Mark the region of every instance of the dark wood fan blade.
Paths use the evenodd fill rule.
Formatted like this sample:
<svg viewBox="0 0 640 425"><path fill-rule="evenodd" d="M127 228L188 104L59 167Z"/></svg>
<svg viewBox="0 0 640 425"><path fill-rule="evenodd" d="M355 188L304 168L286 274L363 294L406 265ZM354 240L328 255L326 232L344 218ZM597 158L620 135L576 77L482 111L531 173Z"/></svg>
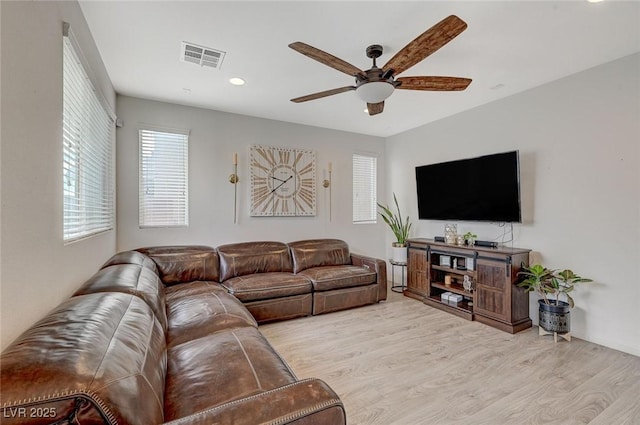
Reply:
<svg viewBox="0 0 640 425"><path fill-rule="evenodd" d="M291 100L292 102L299 103L317 99L349 91L355 90L357 88L354 86L347 86L338 88L308 95L292 99Z"/></svg>
<svg viewBox="0 0 640 425"><path fill-rule="evenodd" d="M367 103L367 107L369 115L372 116L383 112L384 106L384 101L377 103Z"/></svg>
<svg viewBox="0 0 640 425"><path fill-rule="evenodd" d="M417 76L413 77L402 77L397 79L396 81L402 83L396 89L415 90L438 91L458 91L465 90L472 80L467 78L431 76Z"/></svg>
<svg viewBox="0 0 640 425"><path fill-rule="evenodd" d="M364 75L362 70L348 63L347 62L332 55L316 48L301 42L296 42L289 44L290 48L323 64L345 73L351 76L354 76L360 74Z"/></svg>
<svg viewBox="0 0 640 425"><path fill-rule="evenodd" d="M466 29L467 24L455 15L451 15L433 26L427 30L408 44L389 60L383 67L384 70L393 69L395 75L399 74L421 61L442 47Z"/></svg>

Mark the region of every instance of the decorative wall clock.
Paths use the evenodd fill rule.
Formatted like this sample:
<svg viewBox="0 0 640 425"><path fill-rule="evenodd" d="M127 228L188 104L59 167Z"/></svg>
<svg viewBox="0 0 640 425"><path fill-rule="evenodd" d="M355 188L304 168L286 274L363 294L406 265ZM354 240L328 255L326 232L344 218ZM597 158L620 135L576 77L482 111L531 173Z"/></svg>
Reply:
<svg viewBox="0 0 640 425"><path fill-rule="evenodd" d="M251 145L250 151L251 183L251 216L314 216L316 212L316 185L315 152L311 150L305 150L259 145Z"/></svg>

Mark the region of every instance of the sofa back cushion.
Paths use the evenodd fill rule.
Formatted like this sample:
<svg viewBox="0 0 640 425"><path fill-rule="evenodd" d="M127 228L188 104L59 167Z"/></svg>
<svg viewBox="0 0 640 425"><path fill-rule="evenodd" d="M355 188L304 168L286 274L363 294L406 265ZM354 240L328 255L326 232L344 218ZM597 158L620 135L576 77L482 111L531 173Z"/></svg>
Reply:
<svg viewBox="0 0 640 425"><path fill-rule="evenodd" d="M149 306L137 296L121 293L97 293L70 298L25 332L2 353L0 376L2 391L0 395L0 416L3 424L75 423L93 423L143 425L163 423L164 419L164 389L167 363L164 332ZM13 413L27 412L21 416Z"/></svg>
<svg viewBox="0 0 640 425"><path fill-rule="evenodd" d="M287 245L281 242L264 241L260 242L250 242L222 245L217 248L220 259L220 283L228 279L240 276L258 273L279 272L292 272L292 266L291 259Z"/></svg>
<svg viewBox="0 0 640 425"><path fill-rule="evenodd" d="M134 264L142 266L149 269L157 274L158 272L155 264L152 259L145 255L137 251L124 251L116 254L111 257L102 267L103 268L108 267L112 265L125 264Z"/></svg>
<svg viewBox="0 0 640 425"><path fill-rule="evenodd" d="M217 252L213 247L192 245L194 246L165 246L141 248L136 250L150 257L155 263L159 271L159 276L164 284L169 285L194 281L219 281L219 262Z"/></svg>
<svg viewBox="0 0 640 425"><path fill-rule="evenodd" d="M136 295L147 303L153 311L165 331L167 330L167 317L165 305L165 291L164 286L155 271L143 266L135 264L116 264L102 268L85 282L74 294L74 296L84 295L92 293L105 292L121 292Z"/></svg>
<svg viewBox="0 0 640 425"><path fill-rule="evenodd" d="M291 251L291 255L293 262L293 272L296 273L312 267L344 265L351 263L349 248L346 242L336 239L314 239L312 240L303 240L289 243L288 245Z"/></svg>

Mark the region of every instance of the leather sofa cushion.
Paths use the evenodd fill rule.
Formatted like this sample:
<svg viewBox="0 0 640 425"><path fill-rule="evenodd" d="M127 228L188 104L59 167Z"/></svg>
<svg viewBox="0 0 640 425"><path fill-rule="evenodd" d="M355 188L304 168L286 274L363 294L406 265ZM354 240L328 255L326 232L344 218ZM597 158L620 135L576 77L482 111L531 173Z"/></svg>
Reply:
<svg viewBox="0 0 640 425"><path fill-rule="evenodd" d="M290 249L293 262L293 272L298 273L309 268L323 266L346 265L351 263L349 249L347 243L341 240L335 239L316 239L312 240L305 240L288 243Z"/></svg>
<svg viewBox="0 0 640 425"><path fill-rule="evenodd" d="M26 407L26 411L46 407L46 412L56 417L34 419L34 423L66 423L75 410L77 416L72 423L114 423L136 425L158 424L163 422L164 391L166 367L166 350L163 330L149 306L137 296L121 293L96 293L71 298L61 304L39 322L24 333L2 353L0 376L2 387L0 404L4 409ZM24 424L25 418L17 418L16 423ZM5 409L0 414L9 414Z"/></svg>
<svg viewBox="0 0 640 425"><path fill-rule="evenodd" d="M109 267L109 266L121 264L134 264L142 266L151 270L157 274L158 272L155 264L153 260L147 256L137 251L124 251L116 254L109 259L101 268Z"/></svg>
<svg viewBox="0 0 640 425"><path fill-rule="evenodd" d="M168 348L168 362L165 398L165 420L171 420L183 417L226 402L261 393L295 382L296 378L288 366L279 356L258 330L252 327L244 327L216 333L172 347Z"/></svg>
<svg viewBox="0 0 640 425"><path fill-rule="evenodd" d="M217 283L197 281L168 287L166 293L166 304L169 327L167 339L167 345L172 346L208 335L219 331L237 327L257 327L257 322L244 306Z"/></svg>
<svg viewBox="0 0 640 425"><path fill-rule="evenodd" d="M236 277L223 282L222 286L241 301L246 302L267 299L279 298L296 295L312 293L312 286L310 281L307 277L290 273L261 273Z"/></svg>
<svg viewBox="0 0 640 425"><path fill-rule="evenodd" d="M135 264L116 264L101 269L90 278L75 292L73 296L83 295L100 292L120 292L132 294L137 296L146 302L151 308L165 331L167 330L167 318L165 306L165 291L164 286L155 272L148 268Z"/></svg>
<svg viewBox="0 0 640 425"><path fill-rule="evenodd" d="M304 270L299 275L304 276L310 279L313 285L314 291L328 291L343 288L367 285L377 282L377 274L368 268L356 266L326 266L324 267L316 267Z"/></svg>
<svg viewBox="0 0 640 425"><path fill-rule="evenodd" d="M289 249L285 243L265 241L263 242L250 242L230 244L217 247L220 259L220 283L235 277L258 273L281 272L292 272L291 258L289 253Z"/></svg>
<svg viewBox="0 0 640 425"><path fill-rule="evenodd" d="M159 271L159 276L164 284L169 285L194 281L219 281L219 262L217 253L214 248L206 246L165 246L141 248L136 250L150 257L155 263Z"/></svg>

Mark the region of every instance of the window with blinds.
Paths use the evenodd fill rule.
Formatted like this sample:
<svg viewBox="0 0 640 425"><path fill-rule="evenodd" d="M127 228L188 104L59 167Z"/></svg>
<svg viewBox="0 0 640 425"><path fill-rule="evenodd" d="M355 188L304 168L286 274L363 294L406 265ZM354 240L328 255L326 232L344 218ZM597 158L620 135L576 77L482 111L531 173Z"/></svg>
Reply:
<svg viewBox="0 0 640 425"><path fill-rule="evenodd" d="M155 227L188 227L188 132L170 132L141 129L139 135L139 224L140 228Z"/></svg>
<svg viewBox="0 0 640 425"><path fill-rule="evenodd" d="M353 223L376 223L377 203L377 157L369 155L359 154L353 154Z"/></svg>
<svg viewBox="0 0 640 425"><path fill-rule="evenodd" d="M80 59L79 49L65 24L63 42L63 205L63 241L69 243L96 234L113 229L114 223L113 180L113 138L114 120L91 81Z"/></svg>

